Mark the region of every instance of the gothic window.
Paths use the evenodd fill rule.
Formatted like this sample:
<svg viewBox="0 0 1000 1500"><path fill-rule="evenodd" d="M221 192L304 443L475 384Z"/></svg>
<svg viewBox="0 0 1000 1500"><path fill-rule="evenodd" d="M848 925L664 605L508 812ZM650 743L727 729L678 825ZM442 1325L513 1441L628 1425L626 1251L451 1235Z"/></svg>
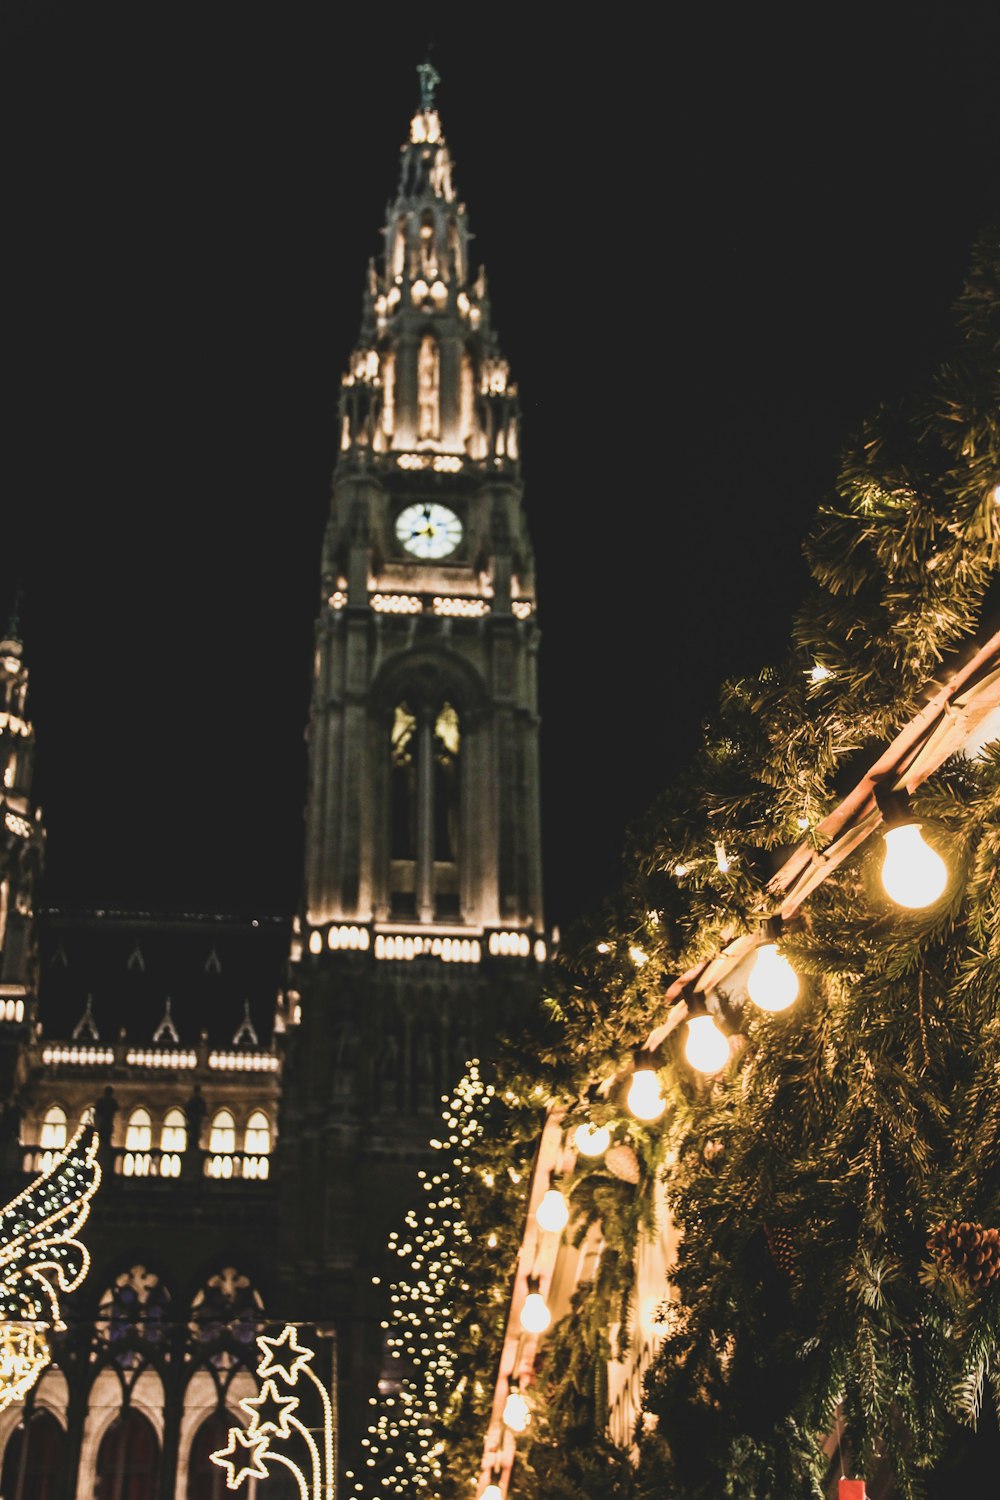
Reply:
<svg viewBox="0 0 1000 1500"><path fill-rule="evenodd" d="M440 355L436 339L428 333L422 338L419 350L418 369L418 440L436 440L440 435Z"/></svg>
<svg viewBox="0 0 1000 1500"><path fill-rule="evenodd" d="M14 787L16 781L17 755L12 753L4 770L3 779L4 788L10 789Z"/></svg>
<svg viewBox="0 0 1000 1500"><path fill-rule="evenodd" d="M464 279L464 270L461 243L456 222L453 218L449 223L448 230L448 239L454 278L459 285Z"/></svg>
<svg viewBox="0 0 1000 1500"><path fill-rule="evenodd" d="M43 1150L54 1151L62 1151L67 1143L67 1118L65 1110L55 1104L48 1109L43 1119L40 1140L40 1145Z"/></svg>
<svg viewBox="0 0 1000 1500"><path fill-rule="evenodd" d="M207 1418L197 1430L190 1449L186 1498L190 1500L226 1500L226 1470L221 1466L212 1462L211 1454L227 1447L229 1428L235 1424L231 1415L224 1411L217 1411Z"/></svg>
<svg viewBox="0 0 1000 1500"><path fill-rule="evenodd" d="M392 271L394 278L402 277L405 267L406 223L406 216L400 216L397 221L393 246Z"/></svg>
<svg viewBox="0 0 1000 1500"><path fill-rule="evenodd" d="M209 1149L211 1153L232 1154L236 1149L235 1124L233 1114L227 1109L219 1109L213 1117L210 1132Z"/></svg>
<svg viewBox="0 0 1000 1500"><path fill-rule="evenodd" d="M156 1434L149 1420L137 1410L129 1409L116 1418L102 1439L98 1453L95 1500L149 1500L158 1490L160 1452Z"/></svg>
<svg viewBox="0 0 1000 1500"><path fill-rule="evenodd" d="M395 422L395 355L391 352L384 355L382 361L383 392L382 421L384 432L391 436L394 430Z"/></svg>
<svg viewBox="0 0 1000 1500"><path fill-rule="evenodd" d="M422 708L418 719L405 701L396 706L390 730L391 781L390 829L390 907L395 919L451 918L459 916L460 770L461 733L458 712L447 700L434 709Z"/></svg>
<svg viewBox="0 0 1000 1500"><path fill-rule="evenodd" d="M435 240L435 229L433 216L430 211L425 211L422 217L420 228L420 271L429 280L437 276L437 260Z"/></svg>
<svg viewBox="0 0 1000 1500"><path fill-rule="evenodd" d="M20 1426L14 1430L6 1446L0 1483L0 1494L7 1500L60 1500L66 1460L66 1438L60 1423L47 1411L35 1412L27 1427Z"/></svg>
<svg viewBox="0 0 1000 1500"><path fill-rule="evenodd" d="M270 1153L270 1129L268 1117L260 1110L252 1112L247 1122L244 1141L244 1149L247 1154L266 1155Z"/></svg>
<svg viewBox="0 0 1000 1500"><path fill-rule="evenodd" d="M152 1123L149 1111L142 1107L133 1109L129 1117L126 1129L125 1150L135 1152L148 1152L152 1146Z"/></svg>
<svg viewBox="0 0 1000 1500"><path fill-rule="evenodd" d="M163 1121L160 1144L162 1152L182 1153L186 1150L187 1138L186 1120L182 1109L174 1107L167 1111Z"/></svg>
<svg viewBox="0 0 1000 1500"><path fill-rule="evenodd" d="M139 1362L141 1343L156 1344L162 1341L164 1329L169 1317L170 1294L158 1275L141 1264L137 1264L119 1274L101 1298L95 1328L101 1342L117 1349L116 1362L126 1369Z"/></svg>
<svg viewBox="0 0 1000 1500"><path fill-rule="evenodd" d="M148 1110L139 1106L131 1111L126 1128L125 1151L121 1165L122 1174L126 1176L146 1176L150 1174L152 1163L150 1154L152 1146L152 1121Z"/></svg>
<svg viewBox="0 0 1000 1500"><path fill-rule="evenodd" d="M244 1346L249 1351L254 1339L264 1326L264 1305L260 1294L248 1276L228 1265L207 1280L195 1296L191 1305L190 1324L191 1332L199 1343L220 1341L220 1348L212 1361L219 1367L229 1368L236 1357L242 1359Z"/></svg>

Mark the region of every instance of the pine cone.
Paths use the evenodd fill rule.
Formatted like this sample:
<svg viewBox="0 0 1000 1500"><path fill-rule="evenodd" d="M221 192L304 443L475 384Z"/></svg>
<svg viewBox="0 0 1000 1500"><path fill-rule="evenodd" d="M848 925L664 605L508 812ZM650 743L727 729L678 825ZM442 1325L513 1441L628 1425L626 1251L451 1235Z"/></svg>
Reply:
<svg viewBox="0 0 1000 1500"><path fill-rule="evenodd" d="M986 1289L1000 1274L1000 1231L996 1228L984 1228L980 1222L952 1219L933 1227L926 1245L942 1268L961 1278L972 1288Z"/></svg>
<svg viewBox="0 0 1000 1500"><path fill-rule="evenodd" d="M608 1170L617 1177L632 1184L638 1184L640 1176L639 1160L633 1148L626 1144L612 1145L605 1153L604 1162Z"/></svg>
<svg viewBox="0 0 1000 1500"><path fill-rule="evenodd" d="M794 1278L797 1270L797 1254L795 1241L796 1237L792 1228L786 1225L772 1225L765 1223L763 1228L770 1252L779 1270L790 1278Z"/></svg>

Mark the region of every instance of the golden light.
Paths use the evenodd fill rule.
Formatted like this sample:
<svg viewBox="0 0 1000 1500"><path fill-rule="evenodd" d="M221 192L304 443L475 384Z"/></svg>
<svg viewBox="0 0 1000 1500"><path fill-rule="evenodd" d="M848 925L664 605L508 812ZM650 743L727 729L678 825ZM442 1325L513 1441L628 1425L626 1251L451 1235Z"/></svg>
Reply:
<svg viewBox="0 0 1000 1500"><path fill-rule="evenodd" d="M569 1206L563 1194L557 1188L550 1188L543 1196L536 1211L536 1220L540 1228L548 1232L559 1233L565 1228L570 1216Z"/></svg>
<svg viewBox="0 0 1000 1500"><path fill-rule="evenodd" d="M549 1327L552 1320L551 1313L542 1295L536 1291L531 1291L526 1298L520 1312L520 1323L523 1330L528 1333L535 1334L544 1333Z"/></svg>
<svg viewBox="0 0 1000 1500"><path fill-rule="evenodd" d="M920 823L908 822L889 829L885 834L886 855L882 870L882 881L887 894L898 904L908 909L923 909L935 903L943 895L948 883L948 871L945 862L923 839Z"/></svg>
<svg viewBox="0 0 1000 1500"><path fill-rule="evenodd" d="M42 1329L33 1325L4 1322L0 1325L0 1412L13 1403L22 1401L50 1360L50 1352Z"/></svg>
<svg viewBox="0 0 1000 1500"><path fill-rule="evenodd" d="M503 1422L514 1434L521 1434L526 1430L530 1422L531 1413L527 1400L520 1390L512 1387L506 1399L503 1411Z"/></svg>
<svg viewBox="0 0 1000 1500"><path fill-rule="evenodd" d="M684 1055L693 1068L708 1075L718 1072L729 1062L730 1049L728 1040L718 1028L710 1015L692 1017L687 1023L688 1029Z"/></svg>
<svg viewBox="0 0 1000 1500"><path fill-rule="evenodd" d="M499 1485L492 1483L481 1493L480 1500L503 1500L502 1492Z"/></svg>
<svg viewBox="0 0 1000 1500"><path fill-rule="evenodd" d="M798 996L800 987L799 977L789 961L779 950L775 942L766 942L758 947L755 959L747 979L747 992L753 1003L763 1010L772 1013L783 1011L792 1005Z"/></svg>
<svg viewBox="0 0 1000 1500"><path fill-rule="evenodd" d="M595 1158L602 1156L607 1150L611 1141L611 1134L609 1128L602 1126L595 1126L588 1122L577 1127L574 1136L574 1143L577 1150L586 1157Z"/></svg>
<svg viewBox="0 0 1000 1500"><path fill-rule="evenodd" d="M659 1118L664 1111L666 1102L661 1093L658 1075L653 1069L639 1069L634 1073L627 1098L628 1107L635 1117L643 1121L652 1122Z"/></svg>

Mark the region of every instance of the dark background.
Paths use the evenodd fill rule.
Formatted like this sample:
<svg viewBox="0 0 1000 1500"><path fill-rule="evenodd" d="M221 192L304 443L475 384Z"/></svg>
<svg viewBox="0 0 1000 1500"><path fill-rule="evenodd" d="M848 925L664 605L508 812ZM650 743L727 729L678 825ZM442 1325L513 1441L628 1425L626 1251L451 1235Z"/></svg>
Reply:
<svg viewBox="0 0 1000 1500"><path fill-rule="evenodd" d="M334 3L1 2L0 109L3 431L0 453L0 612L24 583L23 626L40 748L36 784L50 836L44 903L287 914L298 900L311 642L341 372L357 333L361 292L417 94L414 69L433 40L442 118L491 288L495 320L522 394L527 505L537 549L542 634L543 799L548 919L564 924L615 884L624 829L689 756L721 680L779 656L804 580L800 539L836 472L839 447L874 402L918 384L941 352L973 237L998 211L1000 8L995 3L852 7L576 7L348 8Z"/></svg>

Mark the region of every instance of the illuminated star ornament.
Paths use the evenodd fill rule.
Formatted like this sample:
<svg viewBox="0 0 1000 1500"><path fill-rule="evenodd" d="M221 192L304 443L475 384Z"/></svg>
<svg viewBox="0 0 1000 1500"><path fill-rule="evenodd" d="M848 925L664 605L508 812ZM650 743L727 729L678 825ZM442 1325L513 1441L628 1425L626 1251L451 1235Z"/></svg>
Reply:
<svg viewBox="0 0 1000 1500"><path fill-rule="evenodd" d="M80 1287L89 1267L89 1253L77 1237L89 1214L90 1202L100 1183L101 1173L97 1160L98 1138L92 1126L84 1124L52 1165L0 1211L0 1411L25 1397L51 1358L44 1330L62 1327L59 1297Z"/></svg>
<svg viewBox="0 0 1000 1500"><path fill-rule="evenodd" d="M226 1469L227 1488L236 1490L247 1477L267 1478L271 1471L267 1465L277 1464L289 1470L298 1485L300 1500L334 1494L334 1445L335 1413L330 1394L310 1367L316 1352L300 1343L296 1326L288 1324L277 1336L259 1336L256 1341L261 1352L256 1371L261 1384L257 1396L244 1398L238 1403L249 1419L248 1428L230 1427L228 1446L211 1454L211 1461ZM300 1405L300 1396L281 1395L279 1383L296 1387L300 1377L318 1393L323 1418L319 1425L306 1426L296 1413Z"/></svg>

